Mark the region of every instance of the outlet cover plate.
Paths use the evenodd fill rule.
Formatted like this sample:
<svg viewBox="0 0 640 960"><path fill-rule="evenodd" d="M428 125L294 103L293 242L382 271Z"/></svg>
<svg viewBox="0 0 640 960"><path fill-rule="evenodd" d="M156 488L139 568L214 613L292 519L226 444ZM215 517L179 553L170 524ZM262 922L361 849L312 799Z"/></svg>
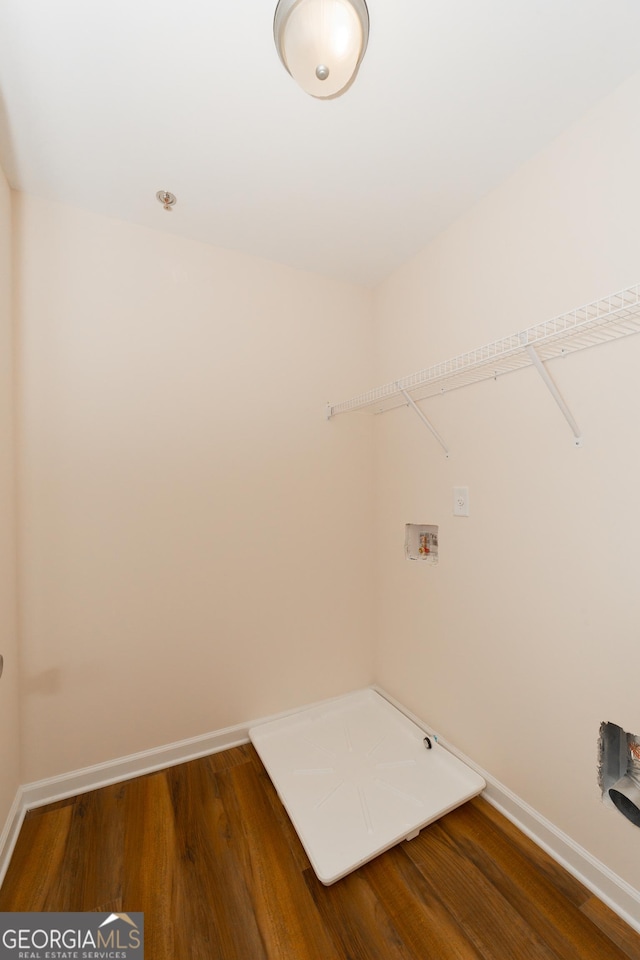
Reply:
<svg viewBox="0 0 640 960"><path fill-rule="evenodd" d="M469 517L469 491L467 487L453 487L453 512L454 516Z"/></svg>

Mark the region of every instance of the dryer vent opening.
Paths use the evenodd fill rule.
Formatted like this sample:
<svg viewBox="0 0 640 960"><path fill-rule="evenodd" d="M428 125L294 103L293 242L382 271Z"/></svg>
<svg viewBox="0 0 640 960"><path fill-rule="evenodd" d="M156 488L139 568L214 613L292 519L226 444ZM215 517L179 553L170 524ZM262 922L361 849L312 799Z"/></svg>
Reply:
<svg viewBox="0 0 640 960"><path fill-rule="evenodd" d="M598 778L604 802L616 809L635 825L640 827L640 737L624 731L620 726L609 722L603 722L600 727L598 773Z"/></svg>

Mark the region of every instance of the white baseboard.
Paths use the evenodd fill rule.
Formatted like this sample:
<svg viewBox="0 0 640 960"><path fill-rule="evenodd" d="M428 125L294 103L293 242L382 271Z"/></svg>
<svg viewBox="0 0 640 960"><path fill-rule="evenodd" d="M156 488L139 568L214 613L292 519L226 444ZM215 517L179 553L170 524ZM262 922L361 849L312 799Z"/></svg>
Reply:
<svg viewBox="0 0 640 960"><path fill-rule="evenodd" d="M439 735L438 742L484 778L487 784L482 796L596 896L604 902L636 931L640 933L640 892L629 884L524 801ZM376 684L373 688L430 735L435 734L431 727Z"/></svg>
<svg viewBox="0 0 640 960"><path fill-rule="evenodd" d="M22 785L22 799L25 810L34 808L164 769L241 745L249 742L249 730L253 726L294 714L304 707L297 707L268 717L257 719L191 738L165 745L42 780Z"/></svg>
<svg viewBox="0 0 640 960"><path fill-rule="evenodd" d="M248 742L248 725L242 724L198 737L162 746L53 777L29 783L22 787L23 800L26 809L31 809L164 769L168 767L222 751Z"/></svg>
<svg viewBox="0 0 640 960"><path fill-rule="evenodd" d="M249 742L249 730L252 726L296 713L295 709L272 716L230 727L197 737L177 742L25 785L19 789L0 839L0 885L7 869L24 816L27 810L231 748ZM640 893L567 835L453 746L439 737L438 742L483 777L487 784L483 796L512 822L631 926L640 933ZM376 684L373 688L427 733L433 734L433 729Z"/></svg>
<svg viewBox="0 0 640 960"><path fill-rule="evenodd" d="M23 801L23 792L22 787L19 787L8 815L4 827L0 836L0 886L1 886L12 856L24 818L26 812L26 808Z"/></svg>

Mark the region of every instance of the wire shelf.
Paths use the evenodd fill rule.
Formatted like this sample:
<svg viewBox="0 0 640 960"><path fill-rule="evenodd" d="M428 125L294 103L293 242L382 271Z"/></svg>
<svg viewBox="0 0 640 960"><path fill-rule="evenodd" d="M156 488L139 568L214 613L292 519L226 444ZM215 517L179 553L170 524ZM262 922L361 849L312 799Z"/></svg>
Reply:
<svg viewBox="0 0 640 960"><path fill-rule="evenodd" d="M545 361L640 332L640 283L521 331L367 392L348 400L328 407L328 417L348 412L362 410L379 413L407 404L406 394L416 401L499 376L529 366L533 363L528 347L533 347L539 359Z"/></svg>

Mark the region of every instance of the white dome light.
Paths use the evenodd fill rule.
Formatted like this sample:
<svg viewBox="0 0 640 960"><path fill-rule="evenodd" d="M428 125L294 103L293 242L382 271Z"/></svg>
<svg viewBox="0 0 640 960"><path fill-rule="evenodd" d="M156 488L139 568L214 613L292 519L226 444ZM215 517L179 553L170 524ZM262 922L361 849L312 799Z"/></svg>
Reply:
<svg viewBox="0 0 640 960"><path fill-rule="evenodd" d="M369 17L365 0L279 0L274 16L274 38L278 53L286 69L301 87L312 96L322 99L334 98L345 92L354 80L367 46L369 30Z"/></svg>

